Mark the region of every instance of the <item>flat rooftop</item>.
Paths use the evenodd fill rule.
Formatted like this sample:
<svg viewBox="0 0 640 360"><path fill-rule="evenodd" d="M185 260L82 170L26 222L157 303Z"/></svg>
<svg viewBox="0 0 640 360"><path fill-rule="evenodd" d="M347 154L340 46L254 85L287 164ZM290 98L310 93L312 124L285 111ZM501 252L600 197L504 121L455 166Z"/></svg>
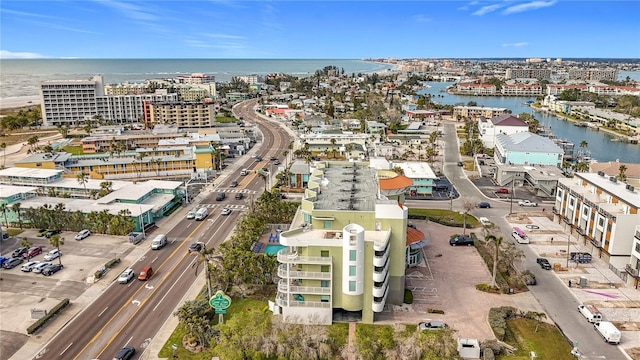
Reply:
<svg viewBox="0 0 640 360"><path fill-rule="evenodd" d="M376 170L369 167L356 164L339 164L329 163L327 167L323 169L323 178L320 182L320 192L318 193L314 208L318 210L370 211L374 211L378 192L378 184L376 178Z"/></svg>

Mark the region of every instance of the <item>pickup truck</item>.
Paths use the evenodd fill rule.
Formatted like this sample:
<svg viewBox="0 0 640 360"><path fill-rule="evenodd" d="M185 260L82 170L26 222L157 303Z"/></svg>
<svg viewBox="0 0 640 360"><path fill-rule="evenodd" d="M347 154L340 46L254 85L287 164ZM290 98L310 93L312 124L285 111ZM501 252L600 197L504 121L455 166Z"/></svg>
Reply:
<svg viewBox="0 0 640 360"><path fill-rule="evenodd" d="M539 205L535 202L532 202L528 200L522 200L518 202L519 207L520 206L527 207L536 207Z"/></svg>

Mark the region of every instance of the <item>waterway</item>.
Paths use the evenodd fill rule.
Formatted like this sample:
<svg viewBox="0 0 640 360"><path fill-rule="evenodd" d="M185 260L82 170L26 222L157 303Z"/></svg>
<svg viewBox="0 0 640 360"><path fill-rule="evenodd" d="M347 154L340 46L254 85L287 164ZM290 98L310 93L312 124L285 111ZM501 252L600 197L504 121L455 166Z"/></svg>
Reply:
<svg viewBox="0 0 640 360"><path fill-rule="evenodd" d="M533 111L525 102L535 100L535 97L506 97L472 96L454 95L444 92L445 88L453 83L429 82L430 87L419 91L418 94L431 94L434 102L442 104L455 105L466 105L471 101L476 102L479 106L505 108L509 109L516 116L522 113L532 114L536 119L557 137L569 140L576 145L575 151L579 150L579 144L583 141L587 142L592 159L602 162L618 160L622 162L635 163L640 163L640 146L626 143L610 141L616 137L604 132L589 128L575 126L571 123L553 115Z"/></svg>

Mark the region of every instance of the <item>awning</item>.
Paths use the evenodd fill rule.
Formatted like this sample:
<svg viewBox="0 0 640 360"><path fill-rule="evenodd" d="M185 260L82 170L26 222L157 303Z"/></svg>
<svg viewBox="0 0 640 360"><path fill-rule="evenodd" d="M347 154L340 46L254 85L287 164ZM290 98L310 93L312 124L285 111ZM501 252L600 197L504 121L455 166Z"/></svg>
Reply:
<svg viewBox="0 0 640 360"><path fill-rule="evenodd" d="M329 221L334 221L335 219L335 217L331 216L326 217L318 216L312 216L312 219L316 220Z"/></svg>

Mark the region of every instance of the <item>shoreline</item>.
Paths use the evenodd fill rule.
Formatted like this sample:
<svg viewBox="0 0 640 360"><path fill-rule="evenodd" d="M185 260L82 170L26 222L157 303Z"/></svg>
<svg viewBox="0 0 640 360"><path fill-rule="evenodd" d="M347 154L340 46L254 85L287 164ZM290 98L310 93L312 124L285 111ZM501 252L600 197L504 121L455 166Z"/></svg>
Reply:
<svg viewBox="0 0 640 360"><path fill-rule="evenodd" d="M617 140L633 145L640 145L640 141L634 137L620 134L612 130L608 129L604 127L600 124L596 123L596 127L588 127L597 131L601 131L613 136L617 139L623 139L621 140ZM568 117L562 114L557 113L549 111L547 108L540 107L530 106L531 109L538 112L542 112L550 114L555 116L565 121L572 123L572 125L578 127L577 123L578 124L585 121L579 121ZM630 140L635 140L636 143L631 142ZM591 124L593 122L586 121L586 122Z"/></svg>
<svg viewBox="0 0 640 360"><path fill-rule="evenodd" d="M41 100L39 95L31 95L27 96L13 97L4 98L0 99L0 110L17 109L37 105L41 105Z"/></svg>

